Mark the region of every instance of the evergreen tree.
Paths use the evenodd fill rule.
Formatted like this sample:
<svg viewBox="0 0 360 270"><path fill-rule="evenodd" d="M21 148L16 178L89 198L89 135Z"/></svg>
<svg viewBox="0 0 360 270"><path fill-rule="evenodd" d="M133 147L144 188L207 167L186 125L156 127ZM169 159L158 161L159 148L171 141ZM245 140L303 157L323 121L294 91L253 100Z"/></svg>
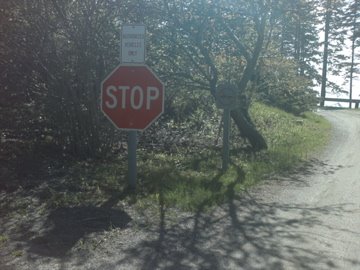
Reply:
<svg viewBox="0 0 360 270"><path fill-rule="evenodd" d="M280 53L285 57L293 60L298 63L298 75L319 79L319 75L315 67L318 62L319 50L319 30L317 26L319 22L317 9L318 1L316 0L293 0L291 1L281 1L278 7L277 30L278 34L274 37L274 41L277 42Z"/></svg>
<svg viewBox="0 0 360 270"><path fill-rule="evenodd" d="M349 4L346 14L346 26L348 30L348 37L351 42L351 55L350 62L346 62L344 65L346 69L346 78L349 82L349 97L351 101L353 95L353 81L356 77L356 75L360 73L360 62L356 60L356 56L360 57L360 55L356 53L358 48L360 47L360 0L352 0ZM351 109L351 103L350 101L349 106Z"/></svg>
<svg viewBox="0 0 360 270"><path fill-rule="evenodd" d="M323 61L322 71L321 90L321 97L325 99L326 93L326 86L332 86L333 90L338 92L342 90L335 84L328 81L328 72L334 75L340 75L341 71L341 65L346 58L346 57L342 52L344 48L345 42L345 37L346 31L344 27L345 11L344 13L346 2L342 0L324 0L322 3L324 23L324 38ZM320 101L320 106L324 106L324 100Z"/></svg>
<svg viewBox="0 0 360 270"><path fill-rule="evenodd" d="M257 68L257 74L255 84L258 98L265 102L295 114L299 114L316 106L316 94L313 88L313 81L319 81L321 77L316 67L319 62L319 30L317 24L319 20L317 11L318 2L314 0L293 0L289 1L279 1L273 2L271 11L268 41Z"/></svg>

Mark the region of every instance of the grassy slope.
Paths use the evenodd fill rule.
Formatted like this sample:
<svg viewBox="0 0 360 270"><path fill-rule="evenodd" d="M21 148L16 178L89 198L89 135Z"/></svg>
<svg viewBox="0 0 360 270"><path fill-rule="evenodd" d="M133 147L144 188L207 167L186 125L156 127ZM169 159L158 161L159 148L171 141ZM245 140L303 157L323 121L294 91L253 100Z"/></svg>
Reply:
<svg viewBox="0 0 360 270"><path fill-rule="evenodd" d="M196 152L191 152L187 149L181 149L175 154L152 153L139 150L138 169L139 186L136 196L136 202L139 207L151 207L155 201L166 207L175 207L192 211L208 208L224 201L230 193L239 191L253 185L270 173L278 173L290 169L322 148L327 142L330 126L324 119L313 113L308 113L301 117L296 117L280 110L256 103L251 107L251 113L255 123L268 142L269 150L256 154L247 154L242 150L236 149L236 143L233 139L233 150L231 154L232 165L225 174L221 173L221 149L212 147L206 148ZM107 198L110 191L120 193L126 182L126 161L122 160L103 164L80 164L75 167L71 177L67 183L76 187L76 189L84 192L67 192L62 195L51 196L50 200L55 206L84 203L100 204Z"/></svg>

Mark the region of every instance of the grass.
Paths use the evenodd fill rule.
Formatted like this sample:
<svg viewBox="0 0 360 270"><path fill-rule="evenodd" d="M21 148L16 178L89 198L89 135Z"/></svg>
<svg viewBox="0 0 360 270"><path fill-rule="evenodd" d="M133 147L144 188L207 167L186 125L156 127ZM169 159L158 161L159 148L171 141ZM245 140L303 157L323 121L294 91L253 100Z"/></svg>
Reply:
<svg viewBox="0 0 360 270"><path fill-rule="evenodd" d="M268 144L268 150L251 160L247 160L243 166L245 169L245 182L251 185L262 179L264 175L271 173L276 173L286 171L292 169L301 162L307 160L324 147L328 143L331 126L324 118L314 113L308 112L299 117L286 113L278 109L256 103L251 109L252 116L258 128L265 138ZM242 162L238 158L236 162Z"/></svg>
<svg viewBox="0 0 360 270"><path fill-rule="evenodd" d="M23 251L21 250L16 250L12 252L11 255L16 258L21 257L23 255Z"/></svg>
<svg viewBox="0 0 360 270"><path fill-rule="evenodd" d="M297 117L286 113L278 109L269 107L259 104L255 104L252 108L252 113L254 120L268 143L268 150L266 153L267 158L261 158L254 161L252 165L261 170L277 172L291 169L301 161L307 159L325 146L329 139L330 124L322 117L316 114L308 112L301 117ZM251 169L250 173L255 170Z"/></svg>
<svg viewBox="0 0 360 270"><path fill-rule="evenodd" d="M187 210L194 211L200 208L206 208L222 202L226 199L230 191L238 192L256 184L268 174L284 172L293 168L302 161L306 160L327 143L329 134L330 124L321 117L313 113L307 113L301 117L296 117L277 109L260 104L254 104L251 110L252 116L257 126L268 142L268 150L257 154L245 154L235 149L231 155L232 164L225 174L221 174L221 151L212 149L204 149L199 153L185 154L181 152L171 156L162 154L152 155L143 153L143 159L139 165L141 178L143 179L142 188L150 193L153 199L160 200L167 206L175 206ZM233 149L237 143L233 142Z"/></svg>
<svg viewBox="0 0 360 270"><path fill-rule="evenodd" d="M8 241L8 237L6 235L0 234L0 247L1 247Z"/></svg>
<svg viewBox="0 0 360 270"><path fill-rule="evenodd" d="M163 153L138 150L138 178L139 182L136 197L136 205L140 208L150 208L159 204L163 207L174 207L189 211L205 210L222 203L232 192L238 192L256 184L269 174L283 172L291 169L302 161L306 160L323 147L327 143L329 134L330 124L321 117L313 113L307 113L299 118L279 110L255 102L251 109L251 114L257 127L266 139L268 146L268 150L255 154L248 153L240 148L236 138L232 140L231 164L227 172L221 173L221 148L209 147L192 151L181 147L174 153ZM67 185L74 185L73 192L56 192L52 199L53 206L71 205L88 203L101 205L111 193L120 193L125 189L127 164L125 158L104 163L93 164L79 163L73 169ZM237 132L234 127L233 134Z"/></svg>

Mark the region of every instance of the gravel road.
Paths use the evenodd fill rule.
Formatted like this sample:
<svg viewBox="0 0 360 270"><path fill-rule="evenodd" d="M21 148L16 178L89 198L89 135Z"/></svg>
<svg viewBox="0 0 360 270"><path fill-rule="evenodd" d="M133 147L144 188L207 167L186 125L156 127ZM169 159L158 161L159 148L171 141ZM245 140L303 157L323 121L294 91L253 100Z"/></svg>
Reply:
<svg viewBox="0 0 360 270"><path fill-rule="evenodd" d="M2 254L6 256L1 269L102 269L106 270L127 269L264 269L268 270L295 269L360 269L360 113L355 111L319 111L333 124L333 136L330 144L322 155L309 161L290 175L273 177L267 180L260 186L239 196L229 189L229 201L209 214L200 210L196 214L179 213L171 209L164 208L160 205L156 206L156 218L145 212L139 217L124 208L120 214L124 216L123 224L101 232L94 230L79 231L77 236L70 237L69 244L62 242L66 233L64 229L40 231L33 226L41 227L41 222L32 219L25 232L13 243L23 252L10 254L3 250ZM1 225L10 226L11 218ZM49 252L52 248L58 252ZM149 225L155 221L155 225Z"/></svg>
<svg viewBox="0 0 360 270"><path fill-rule="evenodd" d="M281 246L281 256L279 269L360 269L360 126L360 113L353 111L323 111L319 113L332 122L333 130L332 141L322 156L305 166L295 175L284 181L289 184L283 189L276 185L270 188L272 196L265 196L265 203L276 203L280 206L276 211L275 225L277 220L282 220L291 225L284 230L276 231L276 236ZM253 269L250 263L249 269Z"/></svg>

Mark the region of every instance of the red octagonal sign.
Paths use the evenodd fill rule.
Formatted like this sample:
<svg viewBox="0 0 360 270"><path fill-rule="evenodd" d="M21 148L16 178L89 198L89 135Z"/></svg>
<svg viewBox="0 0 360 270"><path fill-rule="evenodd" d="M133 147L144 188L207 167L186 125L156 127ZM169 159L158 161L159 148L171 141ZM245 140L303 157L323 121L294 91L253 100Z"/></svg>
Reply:
<svg viewBox="0 0 360 270"><path fill-rule="evenodd" d="M144 65L120 65L113 70L101 84L101 110L117 128L129 130L144 130L149 126L163 113L164 107L164 86L160 79L154 74L148 66Z"/></svg>

